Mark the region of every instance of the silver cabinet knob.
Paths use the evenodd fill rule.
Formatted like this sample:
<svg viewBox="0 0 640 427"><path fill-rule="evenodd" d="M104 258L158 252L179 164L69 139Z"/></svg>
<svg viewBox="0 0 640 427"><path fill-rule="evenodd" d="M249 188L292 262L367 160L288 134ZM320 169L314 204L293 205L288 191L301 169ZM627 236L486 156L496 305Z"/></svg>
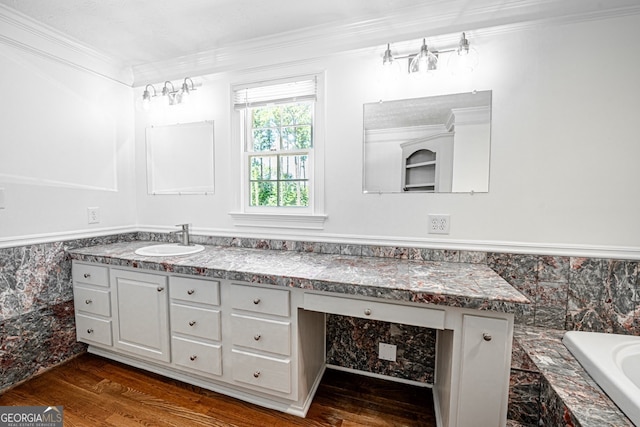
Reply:
<svg viewBox="0 0 640 427"><path fill-rule="evenodd" d="M254 304L257 305L261 302L260 298L255 298L253 301Z"/></svg>
<svg viewBox="0 0 640 427"><path fill-rule="evenodd" d="M85 305L86 304L88 305L92 303L92 300L90 299L86 299L85 301Z"/></svg>
<svg viewBox="0 0 640 427"><path fill-rule="evenodd" d="M255 341L259 341L261 339L261 335L260 334L256 334L255 336L254 334L254 339Z"/></svg>
<svg viewBox="0 0 640 427"><path fill-rule="evenodd" d="M196 321L192 321L194 320L188 322L189 326L194 326L196 323Z"/></svg>
<svg viewBox="0 0 640 427"><path fill-rule="evenodd" d="M482 335L484 340L486 341L490 341L492 340L492 336L491 335L487 333L483 333L483 335Z"/></svg>
<svg viewBox="0 0 640 427"><path fill-rule="evenodd" d="M158 292L162 292L164 291L164 287L158 286L157 289Z"/></svg>
<svg viewBox="0 0 640 427"><path fill-rule="evenodd" d="M91 274L89 273L84 273L83 276L86 280L87 279L91 277Z"/></svg>
<svg viewBox="0 0 640 427"><path fill-rule="evenodd" d="M189 289L187 292L188 295L193 295L195 293L195 289Z"/></svg>
<svg viewBox="0 0 640 427"><path fill-rule="evenodd" d="M367 316L371 315L372 312L371 309L368 308L364 310L364 314Z"/></svg>
<svg viewBox="0 0 640 427"><path fill-rule="evenodd" d="M91 328L89 328L88 330L87 328L87 333L90 334L91 334L95 331Z"/></svg>
<svg viewBox="0 0 640 427"><path fill-rule="evenodd" d="M259 371L255 371L253 374L254 378L258 378L260 376L261 372Z"/></svg>
<svg viewBox="0 0 640 427"><path fill-rule="evenodd" d="M190 355L190 360L193 361L195 361L197 359L197 355L192 355L191 357Z"/></svg>

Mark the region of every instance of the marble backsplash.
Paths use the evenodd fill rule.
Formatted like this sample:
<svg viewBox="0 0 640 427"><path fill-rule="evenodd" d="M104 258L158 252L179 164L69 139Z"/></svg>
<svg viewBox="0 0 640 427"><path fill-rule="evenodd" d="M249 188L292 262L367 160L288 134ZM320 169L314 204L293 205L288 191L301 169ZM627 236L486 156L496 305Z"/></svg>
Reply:
<svg viewBox="0 0 640 427"><path fill-rule="evenodd" d="M283 250L435 261L486 263L502 277L532 300L533 304L516 314L516 323L547 328L602 331L640 335L640 302L638 277L639 261L574 257L415 248L205 236L194 235L192 240L196 243L264 249ZM167 234L139 232L112 236L0 249L0 390L83 351L85 347L75 342L70 272L71 264L65 255L64 249L123 241L172 241L175 237ZM408 326L329 315L327 319L327 362L333 365L428 383L433 383L435 336L433 331ZM397 345L397 362L379 361L377 354L379 340Z"/></svg>

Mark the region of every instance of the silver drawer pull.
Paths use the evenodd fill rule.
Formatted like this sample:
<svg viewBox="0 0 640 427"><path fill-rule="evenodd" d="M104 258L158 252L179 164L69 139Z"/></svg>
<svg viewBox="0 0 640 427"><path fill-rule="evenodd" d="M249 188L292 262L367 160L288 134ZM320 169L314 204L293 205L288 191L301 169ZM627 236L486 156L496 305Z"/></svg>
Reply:
<svg viewBox="0 0 640 427"><path fill-rule="evenodd" d="M91 328L89 329L87 329L87 333L90 334L91 334L95 331Z"/></svg>
<svg viewBox="0 0 640 427"><path fill-rule="evenodd" d="M188 295L193 295L195 293L195 289L189 289L187 292Z"/></svg>
<svg viewBox="0 0 640 427"><path fill-rule="evenodd" d="M260 298L255 298L253 301L254 304L257 305L261 302Z"/></svg>
<svg viewBox="0 0 640 427"><path fill-rule="evenodd" d="M194 326L196 323L196 321L192 321L194 320L188 322L189 326Z"/></svg>
<svg viewBox="0 0 640 427"><path fill-rule="evenodd" d="M258 378L260 375L261 374L260 371L255 371L253 374L254 378Z"/></svg>
<svg viewBox="0 0 640 427"><path fill-rule="evenodd" d="M164 287L159 286L158 288L157 286L157 290L158 292L162 292L164 291Z"/></svg>
<svg viewBox="0 0 640 427"><path fill-rule="evenodd" d="M372 312L371 309L368 308L364 310L364 314L367 316L371 315Z"/></svg>
<svg viewBox="0 0 640 427"><path fill-rule="evenodd" d="M85 305L86 304L88 305L92 303L92 300L90 299L86 299L85 301Z"/></svg>
<svg viewBox="0 0 640 427"><path fill-rule="evenodd" d="M492 336L491 335L487 333L483 333L483 335L482 335L484 340L486 341L490 341L492 340Z"/></svg>
<svg viewBox="0 0 640 427"><path fill-rule="evenodd" d="M255 336L254 334L254 339L255 341L259 341L261 339L261 335L260 334L256 334Z"/></svg>
<svg viewBox="0 0 640 427"><path fill-rule="evenodd" d="M197 355L192 355L191 357L190 355L190 360L193 361L195 361L197 359Z"/></svg>
<svg viewBox="0 0 640 427"><path fill-rule="evenodd" d="M91 274L89 273L84 273L83 277L86 279L90 278L91 276Z"/></svg>

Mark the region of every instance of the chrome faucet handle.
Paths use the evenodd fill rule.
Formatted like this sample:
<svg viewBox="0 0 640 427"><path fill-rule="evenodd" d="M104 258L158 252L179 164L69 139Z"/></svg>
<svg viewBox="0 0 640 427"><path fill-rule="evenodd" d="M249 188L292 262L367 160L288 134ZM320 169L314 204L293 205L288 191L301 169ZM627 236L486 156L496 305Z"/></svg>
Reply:
<svg viewBox="0 0 640 427"><path fill-rule="evenodd" d="M182 227L180 231L173 232L180 235L181 233L181 241L180 245L187 246L191 246L190 241L189 228L191 224L187 223L183 224L179 224L175 225L178 227Z"/></svg>

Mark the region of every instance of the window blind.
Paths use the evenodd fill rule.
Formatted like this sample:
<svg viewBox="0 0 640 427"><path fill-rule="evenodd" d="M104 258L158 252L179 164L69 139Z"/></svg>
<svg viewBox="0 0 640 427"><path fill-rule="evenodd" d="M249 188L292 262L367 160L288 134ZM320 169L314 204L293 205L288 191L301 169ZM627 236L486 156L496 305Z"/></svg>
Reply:
<svg viewBox="0 0 640 427"><path fill-rule="evenodd" d="M316 100L317 87L316 78L308 78L308 79L289 81L274 84L245 86L234 89L233 96L234 109L240 109L263 106L271 104L277 104L306 101L311 100Z"/></svg>

